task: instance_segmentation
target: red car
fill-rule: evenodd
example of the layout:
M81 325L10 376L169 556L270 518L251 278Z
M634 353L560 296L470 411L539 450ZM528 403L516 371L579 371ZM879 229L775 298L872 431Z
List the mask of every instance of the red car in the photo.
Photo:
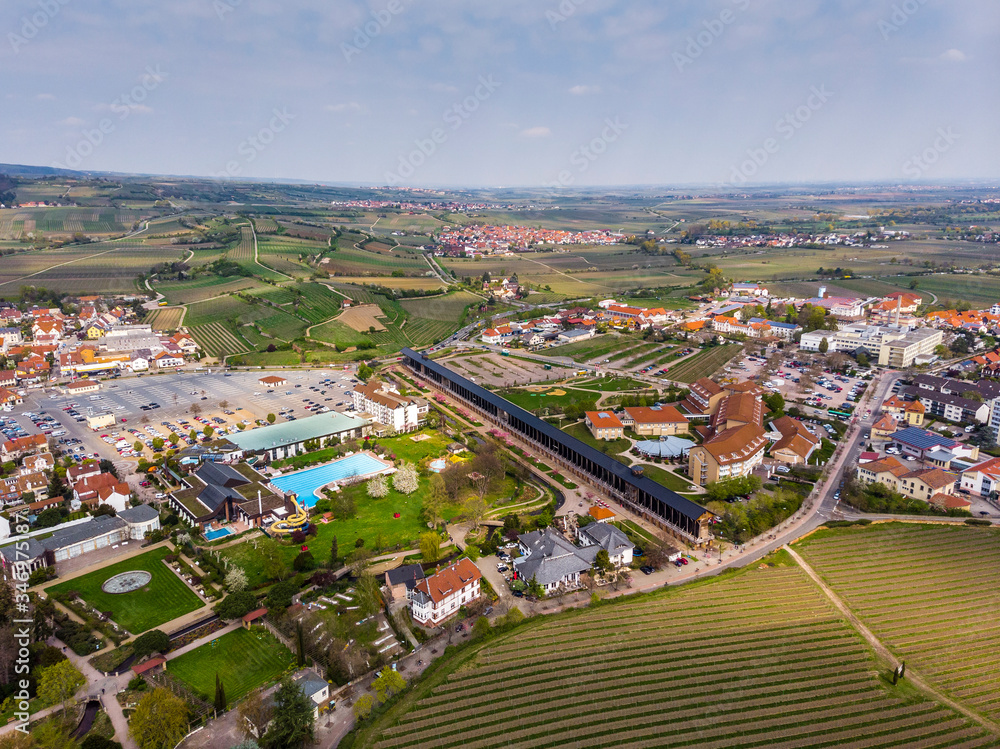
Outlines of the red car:
M688 562L687 558L683 557L681 557L679 561L680 561L682 565L686 565L689 563Z
M121 422L123 423L127 423L127 419L125 418L121 418Z

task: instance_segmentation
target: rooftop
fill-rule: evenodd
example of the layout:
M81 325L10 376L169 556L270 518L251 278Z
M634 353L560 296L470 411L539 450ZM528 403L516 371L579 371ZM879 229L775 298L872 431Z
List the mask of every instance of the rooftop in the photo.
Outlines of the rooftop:
M228 439L246 452L260 452L276 447L282 447L306 441L325 437L360 428L370 422L332 411L293 421L277 424L229 435Z

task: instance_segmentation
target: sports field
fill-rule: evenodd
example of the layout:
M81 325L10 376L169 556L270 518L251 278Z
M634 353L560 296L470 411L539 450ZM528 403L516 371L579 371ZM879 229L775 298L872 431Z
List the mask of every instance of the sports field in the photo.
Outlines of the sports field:
M743 349L742 344L724 344L699 352L668 369L666 377L672 380L685 383L691 383L703 377L709 377L717 371Z
M254 689L277 679L293 664L293 654L271 634L259 626L251 631L240 628L226 634L210 642L167 662L167 671L185 683L205 700L212 700L215 693L215 678L217 673L224 686L227 699L230 703L241 698Z
M954 698L995 719L1000 718L1000 672L995 644L1000 631L1000 591L995 584L1000 574L1000 534L991 529L893 523L857 528L820 531L796 546L803 556L879 638L908 664Z
M162 560L171 552L166 548L159 548L117 563L80 577L73 578L48 588L48 592L55 594L76 591L82 599L102 612L109 611L113 620L133 634L138 634L170 621L199 608L202 604L200 600ZM132 592L120 594L107 594L101 588L102 584L112 576L133 570L148 571L153 576L146 587Z
M779 554L776 565L594 609L574 611L530 623L483 646L458 653L416 684L393 709L359 736L359 745L383 749L410 747L693 747L768 747L982 747L995 745L995 738L978 725L904 687L894 689L876 675L870 650L798 567Z

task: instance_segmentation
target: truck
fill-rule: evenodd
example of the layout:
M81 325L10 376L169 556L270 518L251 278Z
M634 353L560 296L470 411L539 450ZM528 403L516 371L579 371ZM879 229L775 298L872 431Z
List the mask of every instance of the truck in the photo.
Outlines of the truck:
M510 356L510 352L506 351L503 351L501 355L504 357L508 357Z
M552 370L552 365L550 364L544 364L543 367L544 370Z

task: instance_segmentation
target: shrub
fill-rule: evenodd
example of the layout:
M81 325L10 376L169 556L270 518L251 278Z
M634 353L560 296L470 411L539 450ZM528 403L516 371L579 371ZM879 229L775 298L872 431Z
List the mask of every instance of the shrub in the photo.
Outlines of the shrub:
M316 562L311 552L307 551L303 551L297 555L293 562L293 569L298 572L310 571L316 568Z
M168 651L170 647L170 639L163 631L154 629L147 632L141 635L133 641L132 646L136 658L140 658L153 653L164 653Z
M224 599L214 607L215 612L224 620L233 620L238 619L257 608L257 599L255 595L247 591L240 591L231 594Z

